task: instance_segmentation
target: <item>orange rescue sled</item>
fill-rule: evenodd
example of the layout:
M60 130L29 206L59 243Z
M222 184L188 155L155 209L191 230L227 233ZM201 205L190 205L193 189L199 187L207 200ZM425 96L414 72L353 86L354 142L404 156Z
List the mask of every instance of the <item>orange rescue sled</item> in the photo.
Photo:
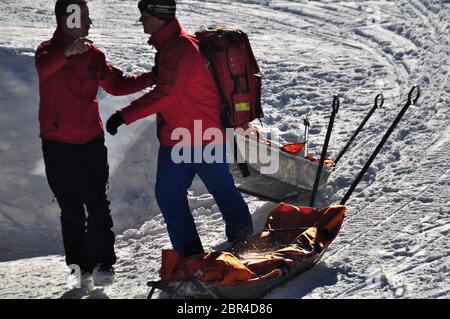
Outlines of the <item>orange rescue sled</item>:
M168 298L224 298L237 299L259 298L275 287L309 269L318 262L327 248L337 236L345 216L345 205L335 205L320 209L289 205L281 202L269 215L263 231L254 235L246 241L235 245L230 251L203 253L184 258L172 250L164 250L162 254L161 280L156 282L148 282L152 288L149 298L154 294L155 289L163 290Z

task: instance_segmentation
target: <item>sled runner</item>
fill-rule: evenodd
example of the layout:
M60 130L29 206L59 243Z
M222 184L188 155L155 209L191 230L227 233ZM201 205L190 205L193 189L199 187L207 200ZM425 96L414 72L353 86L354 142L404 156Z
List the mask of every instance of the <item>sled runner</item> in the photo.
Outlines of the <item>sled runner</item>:
M296 187L280 181L274 178L268 177L259 173L258 171L250 168L249 172L249 176L245 177L242 176L239 168L235 164L231 164L231 170L234 177L235 184L239 190L243 193L257 197L264 200L272 201L277 203L292 197L298 196L302 191Z
M151 288L148 298L152 298L156 289L162 290L167 298L234 298L245 299L262 297L270 290L295 277L314 266L337 236L345 217L346 203L371 164L409 107L415 104L420 96L419 86L414 86L409 93L407 101L387 131L363 168L339 204L332 205L320 209L314 208L315 196L319 183L324 161L320 161L311 196L310 207L296 206L280 203L268 216L263 230L243 242L236 244L228 251L218 251L193 255L185 258L172 250L164 250L162 254L161 280L147 283ZM327 135L323 155L326 151L329 135ZM417 90L416 97L412 98L413 92Z

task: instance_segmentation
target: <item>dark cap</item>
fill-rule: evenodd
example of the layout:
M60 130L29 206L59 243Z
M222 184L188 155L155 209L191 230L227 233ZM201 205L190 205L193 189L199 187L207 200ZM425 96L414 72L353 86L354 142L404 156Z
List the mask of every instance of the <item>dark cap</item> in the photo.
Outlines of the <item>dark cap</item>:
M139 0L138 7L141 12L146 12L154 16L168 21L175 18L176 8L176 4L175 0Z

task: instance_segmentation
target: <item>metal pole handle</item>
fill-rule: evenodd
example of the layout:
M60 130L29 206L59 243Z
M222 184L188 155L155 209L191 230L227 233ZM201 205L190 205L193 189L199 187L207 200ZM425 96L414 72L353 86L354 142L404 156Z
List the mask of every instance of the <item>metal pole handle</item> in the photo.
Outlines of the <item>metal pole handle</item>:
M375 97L375 101L374 104L369 112L360 124L351 137L347 143L343 148L338 154L334 160L335 167L342 157L347 151L355 139L377 108L381 108L383 106L384 102L384 97L382 93L381 92Z
M359 174L343 198L340 203L341 205L345 205L347 201L361 180L375 158L390 136L391 134L398 124L409 107L417 102L420 95L420 89L416 84L410 91L408 96L408 100L399 113L396 118L387 131L367 162L364 166ZM415 90L417 90L417 94L414 100L412 99L412 95Z
M325 159L327 152L330 139L335 117L339 109L340 104L339 97L335 94L333 101L332 107L332 111L328 126L324 143L319 163L312 192L310 200L310 207L314 207L314 203L320 180L324 164Z
M333 99L332 109L335 113L336 114L337 114L340 107L340 101L338 95L335 95Z
M417 102L421 94L421 91L419 86L418 85L414 85L412 89L410 91L408 95L408 101L410 104L411 105L415 105ZM417 90L416 97L415 96L414 100L412 100L412 96L415 90L416 92Z
M310 123L308 117L305 117L303 120L303 121L305 128L305 139L304 154L305 158L308 154L308 150L309 134Z
M374 107L377 108L381 108L383 106L384 102L384 97L381 91L375 98L375 100ZM379 99L381 99L380 103L379 100Z

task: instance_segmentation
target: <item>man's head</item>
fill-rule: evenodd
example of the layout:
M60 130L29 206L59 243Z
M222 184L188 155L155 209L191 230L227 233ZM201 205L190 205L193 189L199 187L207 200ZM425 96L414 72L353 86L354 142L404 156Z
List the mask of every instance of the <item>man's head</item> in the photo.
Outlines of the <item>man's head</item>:
M73 38L86 37L89 33L90 26L92 22L89 15L89 9L87 4L87 0L57 0L55 7L55 14L58 26L65 33Z
M139 0L138 7L141 13L141 16L139 20L143 25L145 33L150 34L154 34L166 24L175 18L176 8L176 4L175 0Z

